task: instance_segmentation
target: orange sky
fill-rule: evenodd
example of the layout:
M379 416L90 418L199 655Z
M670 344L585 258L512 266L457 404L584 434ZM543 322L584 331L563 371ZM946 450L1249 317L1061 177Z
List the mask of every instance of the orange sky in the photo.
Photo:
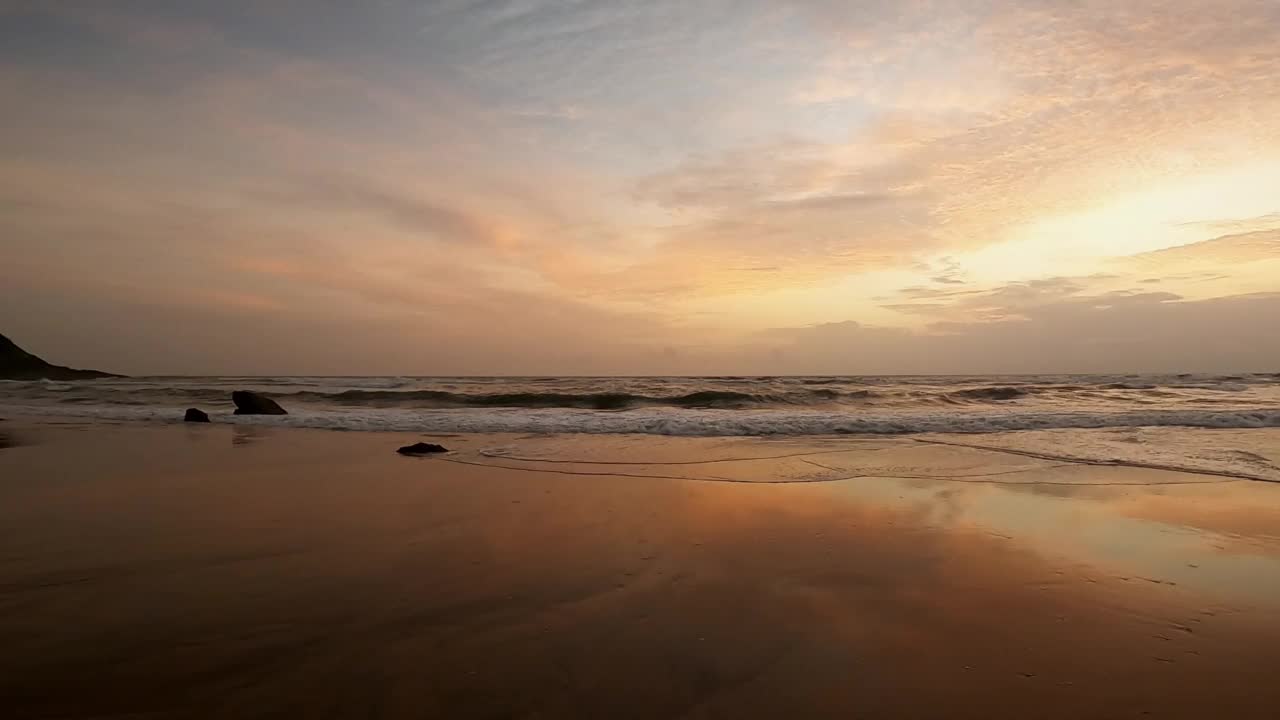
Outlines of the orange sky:
M321 2L0 1L0 208L0 331L54 361L132 373L455 374L703 374L1280 370L1280 16L1276 0L1046 0L536 1L379 2L343 9Z

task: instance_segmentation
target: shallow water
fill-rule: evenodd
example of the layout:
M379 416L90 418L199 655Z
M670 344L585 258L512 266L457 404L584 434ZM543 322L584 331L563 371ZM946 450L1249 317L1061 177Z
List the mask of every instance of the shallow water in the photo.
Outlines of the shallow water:
M1273 374L1229 375L1072 375L948 377L465 378L351 377L340 378L150 377L71 382L0 382L0 414L71 417L89 420L178 422L186 407L198 406L210 412L215 423L350 430L440 433L625 434L722 437L738 436L817 437L836 435L909 436L921 441L992 445L1003 450L1065 461L1164 467L1266 481L1280 481L1280 454L1231 433L1241 429L1280 428L1280 376ZM233 416L230 395L237 388L269 393L289 410L288 416Z

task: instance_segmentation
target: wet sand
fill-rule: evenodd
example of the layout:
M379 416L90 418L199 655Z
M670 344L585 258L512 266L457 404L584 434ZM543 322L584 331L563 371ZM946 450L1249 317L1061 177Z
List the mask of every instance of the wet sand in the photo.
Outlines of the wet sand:
M214 426L36 425L8 421L0 461L0 701L4 718L176 717L643 718L841 717L1273 718L1280 708L1280 486L1147 469L1082 466L898 439L753 440L638 437L419 436ZM401 458L394 448L424 438L458 450L445 458ZM1278 446L1276 431L1258 431L1257 443Z

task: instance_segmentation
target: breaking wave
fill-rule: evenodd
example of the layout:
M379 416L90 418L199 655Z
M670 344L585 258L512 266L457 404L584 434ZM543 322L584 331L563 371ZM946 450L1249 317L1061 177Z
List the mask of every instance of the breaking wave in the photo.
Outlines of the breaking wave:
M409 382L404 389L385 386L336 389L305 383L252 382L281 402L325 406L430 409L503 408L556 408L616 411L658 407L735 410L874 405L902 407L910 406L977 405L1007 406L1026 401L1066 403L1100 401L1148 403L1164 400L1181 400L1220 404L1223 393L1241 393L1260 386L1237 384L1163 386L1151 383L1059 384L980 385L973 387L847 387L832 379L802 379L798 384L773 381L738 381L739 389L692 387L687 392L665 393L652 382L644 386L646 393L627 387L596 392L567 392L547 388L554 380L533 378L508 391L484 392L488 387L469 387L464 390L446 382L441 389L424 389ZM7 386L27 386L10 393L14 401L44 401L61 405L138 405L228 402L232 383L218 388L193 385L135 387L86 383L8 383Z
M201 407L217 421L378 430L510 432L587 432L710 435L790 435L852 433L889 434L1151 426L1259 428L1280 426L1280 375L1062 375L983 377L901 376L823 377L608 378L218 377L142 377L73 382L0 382L0 411L124 419L172 420L188 407ZM291 413L283 419L230 418L232 390L251 389L275 398Z
M642 409L625 413L605 413L584 409L544 408L513 412L504 409L430 410L389 409L315 410L294 407L287 416L234 416L229 413L213 414L214 422L365 431L429 432L648 434L698 436L786 436L851 434L900 435L923 433L986 433L1026 430L1149 427L1247 428L1280 428L1280 409L1259 408L1218 411L1157 410L1106 412L960 412L863 414L812 410L734 413L703 409ZM182 415L176 408L121 406L69 406L60 415L115 420L178 421ZM39 415L44 407L8 407L14 412Z

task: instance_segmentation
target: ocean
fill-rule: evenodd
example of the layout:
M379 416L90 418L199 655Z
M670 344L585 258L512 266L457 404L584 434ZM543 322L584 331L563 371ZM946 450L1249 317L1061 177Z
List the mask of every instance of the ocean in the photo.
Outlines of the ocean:
M1280 428L1280 373L1233 375L1131 375L745 377L136 377L73 382L0 382L0 408L8 412L123 420L178 421L186 407L200 407L222 421L352 430L444 432L623 433L702 436L957 433L977 433L1064 428L1192 427L1204 428ZM271 395L290 412L286 417L233 417L230 393L239 388Z
M1258 434L1259 429L1280 428L1280 374L1138 375L726 377L139 377L70 382L0 381L0 416L70 417L99 422L180 422L186 407L200 407L219 424L424 433L589 434L798 437L868 435L997 447L1045 458L1220 473L1239 478L1280 482L1280 433ZM230 395L239 388L269 394L289 411L287 416L234 416Z

